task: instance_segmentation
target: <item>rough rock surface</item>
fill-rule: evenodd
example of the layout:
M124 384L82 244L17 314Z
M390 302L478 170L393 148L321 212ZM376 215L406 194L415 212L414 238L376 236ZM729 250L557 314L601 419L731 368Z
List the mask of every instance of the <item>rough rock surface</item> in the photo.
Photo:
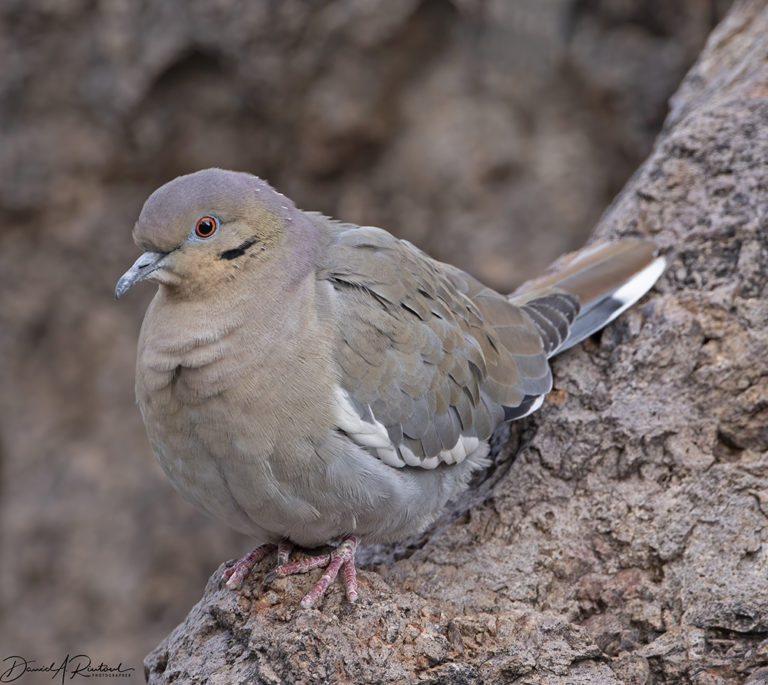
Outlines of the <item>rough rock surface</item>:
M508 290L537 273L559 253L582 244L603 210L649 151L666 113L666 103L730 0L300 0L1 0L0 5L0 497L0 658L15 653L46 662L77 653L141 669L142 658L183 618L220 561L244 552L252 543L198 514L173 491L151 454L132 393L137 331L152 288L138 288L118 304L111 299L115 281L138 254L129 233L146 196L162 182L204 166L247 169L266 177L300 204L351 221L378 224Z
M297 602L314 578L293 576L262 590L260 581L271 562L262 562L241 594L221 589L221 567L211 578L201 602L145 662L150 682L605 683L759 683L768 676L768 176L768 10L765 1L738 2L683 83L653 152L601 220L595 237L642 234L655 238L671 264L653 294L597 337L555 361L556 388L542 410L513 430L514 464L483 501L400 549L394 562L376 563L377 550L361 575L361 600L352 607L335 586L315 610L299 610Z

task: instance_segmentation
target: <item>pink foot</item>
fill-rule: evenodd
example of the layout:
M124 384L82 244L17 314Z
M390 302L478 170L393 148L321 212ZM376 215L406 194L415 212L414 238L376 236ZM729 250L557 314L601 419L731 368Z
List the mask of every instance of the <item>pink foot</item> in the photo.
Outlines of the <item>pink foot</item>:
M292 563L279 565L274 572L277 577L283 577L299 573L304 573L319 567L327 567L326 571L315 585L301 601L301 607L310 608L324 593L330 584L336 577L343 566L343 573L342 578L348 601L355 602L358 597L355 563L355 555L358 542L356 537L348 535L334 551L329 554L319 555L302 559Z
M327 567L326 571L301 602L302 607L309 608L320 598L342 569L342 579L348 601L355 602L358 597L355 562L355 555L358 542L356 536L347 536L338 547L329 554L306 557L288 564L289 555L293 548L292 542L282 541L277 545L268 543L258 547L224 571L224 576L227 580L226 587L234 591L241 587L244 580L258 562L265 558L268 554L277 549L277 567L267 575L264 583L269 584L270 578L281 577L307 572L316 568Z

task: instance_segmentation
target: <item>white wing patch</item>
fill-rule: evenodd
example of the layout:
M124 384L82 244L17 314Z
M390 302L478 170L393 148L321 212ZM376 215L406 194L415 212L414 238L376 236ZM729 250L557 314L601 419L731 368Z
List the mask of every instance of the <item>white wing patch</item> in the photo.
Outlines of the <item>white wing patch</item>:
M368 449L386 464L398 468L410 466L433 469L442 463L451 464L458 464L480 447L480 439L470 436L461 436L454 447L442 451L437 455L427 458L418 457L404 444L396 446L390 439L386 427L371 414L373 422L362 419L353 406L346 391L338 385L334 388L335 400L334 414L337 426L343 431L357 444Z
M356 443L371 450L383 461L387 464L398 468L405 466L406 462L401 458L389 437L386 427L374 418L374 422L364 421L358 414L351 403L347 393L344 389L337 385L334 389L336 403L334 409L337 426L342 430Z

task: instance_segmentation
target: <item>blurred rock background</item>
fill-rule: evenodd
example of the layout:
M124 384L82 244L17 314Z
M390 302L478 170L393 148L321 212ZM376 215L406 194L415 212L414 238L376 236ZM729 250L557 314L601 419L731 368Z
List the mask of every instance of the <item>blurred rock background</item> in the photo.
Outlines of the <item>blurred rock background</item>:
M112 298L113 283L138 255L129 232L147 194L180 173L210 166L247 170L265 177L304 208L383 227L507 291L538 272L561 252L578 247L611 199L649 151L666 113L667 100L729 4L728 0L406 0L261 1L3 0L0 11L0 431L0 658L13 653L46 662L83 651L97 661L120 661L141 671L141 658L188 612L216 565L245 551L251 542L203 518L177 496L154 463L133 398L133 369L138 326L153 289L145 285L117 305Z

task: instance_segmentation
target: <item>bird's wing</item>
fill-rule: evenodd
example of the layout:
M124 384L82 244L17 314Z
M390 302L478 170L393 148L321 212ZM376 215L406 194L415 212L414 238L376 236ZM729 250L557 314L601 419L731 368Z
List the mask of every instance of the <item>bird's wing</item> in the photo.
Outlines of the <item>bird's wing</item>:
M579 306L572 297L554 295L549 302L540 302L538 311L526 312L534 303L518 307L458 269L433 260L412 245L374 227L340 227L334 233L317 276L330 282L336 293L339 342L337 358L341 381L337 394L339 428L390 465L433 468L442 463L458 463L504 420L527 414L552 384L547 358L549 350L564 338ZM544 333L535 318L544 319L551 330ZM565 311L550 323L552 309ZM562 319L566 329L558 331L558 320Z

